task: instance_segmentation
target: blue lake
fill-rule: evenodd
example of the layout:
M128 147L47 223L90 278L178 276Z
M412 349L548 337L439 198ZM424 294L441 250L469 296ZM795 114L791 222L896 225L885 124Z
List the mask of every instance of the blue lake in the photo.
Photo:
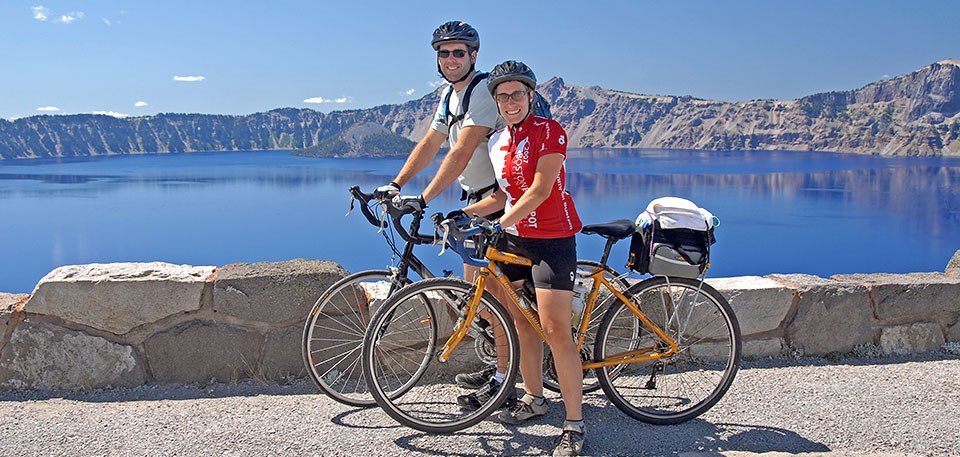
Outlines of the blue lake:
M403 162L397 159L321 159L294 157L285 152L218 152L165 155L124 156L63 160L2 161L0 165L0 292L30 292L41 277L58 266L89 263L162 261L179 264L209 265L304 258L335 260L351 271L385 267L392 256L379 234L355 211L346 218L349 185L370 189L391 179ZM841 273L941 271L960 244L960 158L897 158L809 152L743 151L571 150L567 162L568 184L585 224L637 216L652 198L668 195L689 198L721 218L709 276L763 275L773 273L806 273L824 276ZM437 258L438 247L426 246L417 251L434 269L460 269L452 254ZM579 243L579 258L599 258L602 242L583 236ZM459 208L459 191L452 190L431 204L431 212ZM404 189L419 193L436 165ZM610 264L621 268L626 258L625 241L615 251Z

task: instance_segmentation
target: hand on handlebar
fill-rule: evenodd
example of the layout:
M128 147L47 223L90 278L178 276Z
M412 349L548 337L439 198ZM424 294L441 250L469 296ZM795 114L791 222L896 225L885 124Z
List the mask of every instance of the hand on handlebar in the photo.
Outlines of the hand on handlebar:
M392 198L392 204L401 209L405 209L409 208L415 212L422 212L427 206L422 195L412 196L399 196L399 195Z
M373 197L379 200L390 199L400 194L401 186L395 182L391 181L391 182L383 186L377 187L373 193Z
M501 225L498 220L489 221L484 219L482 222L477 223L477 226L481 227L486 235L491 236L498 235L503 233L503 229Z

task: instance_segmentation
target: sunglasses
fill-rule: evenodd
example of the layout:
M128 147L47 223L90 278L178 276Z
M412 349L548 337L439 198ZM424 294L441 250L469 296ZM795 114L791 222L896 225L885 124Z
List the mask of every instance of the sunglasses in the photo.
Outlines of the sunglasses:
M456 49L451 51L449 50L438 50L437 54L439 58L448 58L452 54L456 58L462 58L467 55L467 51L462 49Z
M499 103L506 103L510 98L515 102L521 102L526 100L527 94L530 92L527 90L519 90L508 94L506 93L499 93L494 96L495 100Z

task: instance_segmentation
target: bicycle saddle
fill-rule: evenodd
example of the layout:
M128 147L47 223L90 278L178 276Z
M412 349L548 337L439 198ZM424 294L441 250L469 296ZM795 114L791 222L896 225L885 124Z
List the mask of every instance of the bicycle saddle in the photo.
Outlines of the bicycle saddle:
M621 219L606 223L586 225L581 229L581 233L586 234L597 234L606 238L623 239L632 235L636 231L636 226L631 220Z

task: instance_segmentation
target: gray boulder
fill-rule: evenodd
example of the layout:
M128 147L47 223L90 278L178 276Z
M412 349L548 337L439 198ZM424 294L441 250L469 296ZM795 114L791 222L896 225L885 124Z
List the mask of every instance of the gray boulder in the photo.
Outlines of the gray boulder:
M116 343L100 337L61 327L35 318L20 323L13 332L10 341L0 353L0 389L93 389L107 387L131 387L143 384L147 378L141 361L133 347Z
M119 335L124 334L139 326L155 322L173 314L198 310L201 305L201 297L207 279L216 267L203 266L175 265L159 262L147 263L120 263L77 265L60 267L43 277L24 308L27 313L52 316L71 322Z

